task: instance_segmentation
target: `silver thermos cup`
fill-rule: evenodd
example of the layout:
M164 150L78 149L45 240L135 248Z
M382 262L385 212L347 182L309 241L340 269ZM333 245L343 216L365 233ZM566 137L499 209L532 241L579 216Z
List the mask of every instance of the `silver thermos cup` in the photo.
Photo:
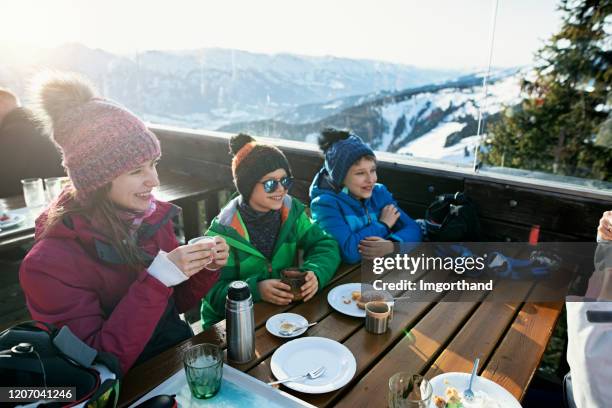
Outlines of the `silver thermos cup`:
M253 359L255 352L255 332L253 302L249 287L244 281L235 281L230 284L226 300L226 334L228 349L228 360L238 363L245 363Z

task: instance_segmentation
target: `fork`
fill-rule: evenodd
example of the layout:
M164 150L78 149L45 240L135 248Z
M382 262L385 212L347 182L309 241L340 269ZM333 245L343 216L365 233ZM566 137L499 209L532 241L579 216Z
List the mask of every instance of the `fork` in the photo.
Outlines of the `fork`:
M325 371L326 370L324 366L322 366L305 374L297 376L291 377L281 380L270 382L269 381L268 385L273 385L282 383L302 378L307 377L310 379L315 379L321 376Z

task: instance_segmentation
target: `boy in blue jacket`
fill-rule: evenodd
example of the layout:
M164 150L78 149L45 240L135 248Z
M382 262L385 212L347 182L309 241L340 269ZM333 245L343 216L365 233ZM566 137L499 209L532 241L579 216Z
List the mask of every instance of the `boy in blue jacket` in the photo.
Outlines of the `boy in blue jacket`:
M385 186L377 182L376 159L373 151L356 135L345 130L324 129L318 141L325 157L324 166L315 177L310 187L311 209L312 218L338 241L343 260L347 263L358 263L362 258L369 259L386 255L394 251L394 242L399 242L402 251L409 251L422 241L421 231L417 223L401 210Z

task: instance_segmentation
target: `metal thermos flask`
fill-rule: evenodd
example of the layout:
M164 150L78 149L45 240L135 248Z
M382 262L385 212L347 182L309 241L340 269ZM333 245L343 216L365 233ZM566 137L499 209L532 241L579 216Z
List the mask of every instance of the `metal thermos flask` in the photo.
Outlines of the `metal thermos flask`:
M226 334L228 349L228 360L238 363L244 363L252 360L255 354L255 332L253 302L249 287L244 281L235 281L230 284L226 300Z

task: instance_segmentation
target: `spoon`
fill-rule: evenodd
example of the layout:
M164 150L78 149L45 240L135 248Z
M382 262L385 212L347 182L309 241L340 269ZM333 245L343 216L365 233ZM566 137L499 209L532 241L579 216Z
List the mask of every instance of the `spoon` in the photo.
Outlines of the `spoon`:
M467 389L463 391L464 398L468 401L472 401L474 398L474 394L472 390L472 385L474 378L476 375L479 363L479 358L474 359L474 364L470 379L469 385Z
M319 322L314 322L304 325L294 325L290 323L288 324L292 325L288 328L279 328L279 333L283 335L291 335L297 331L302 329L311 327L317 324Z

